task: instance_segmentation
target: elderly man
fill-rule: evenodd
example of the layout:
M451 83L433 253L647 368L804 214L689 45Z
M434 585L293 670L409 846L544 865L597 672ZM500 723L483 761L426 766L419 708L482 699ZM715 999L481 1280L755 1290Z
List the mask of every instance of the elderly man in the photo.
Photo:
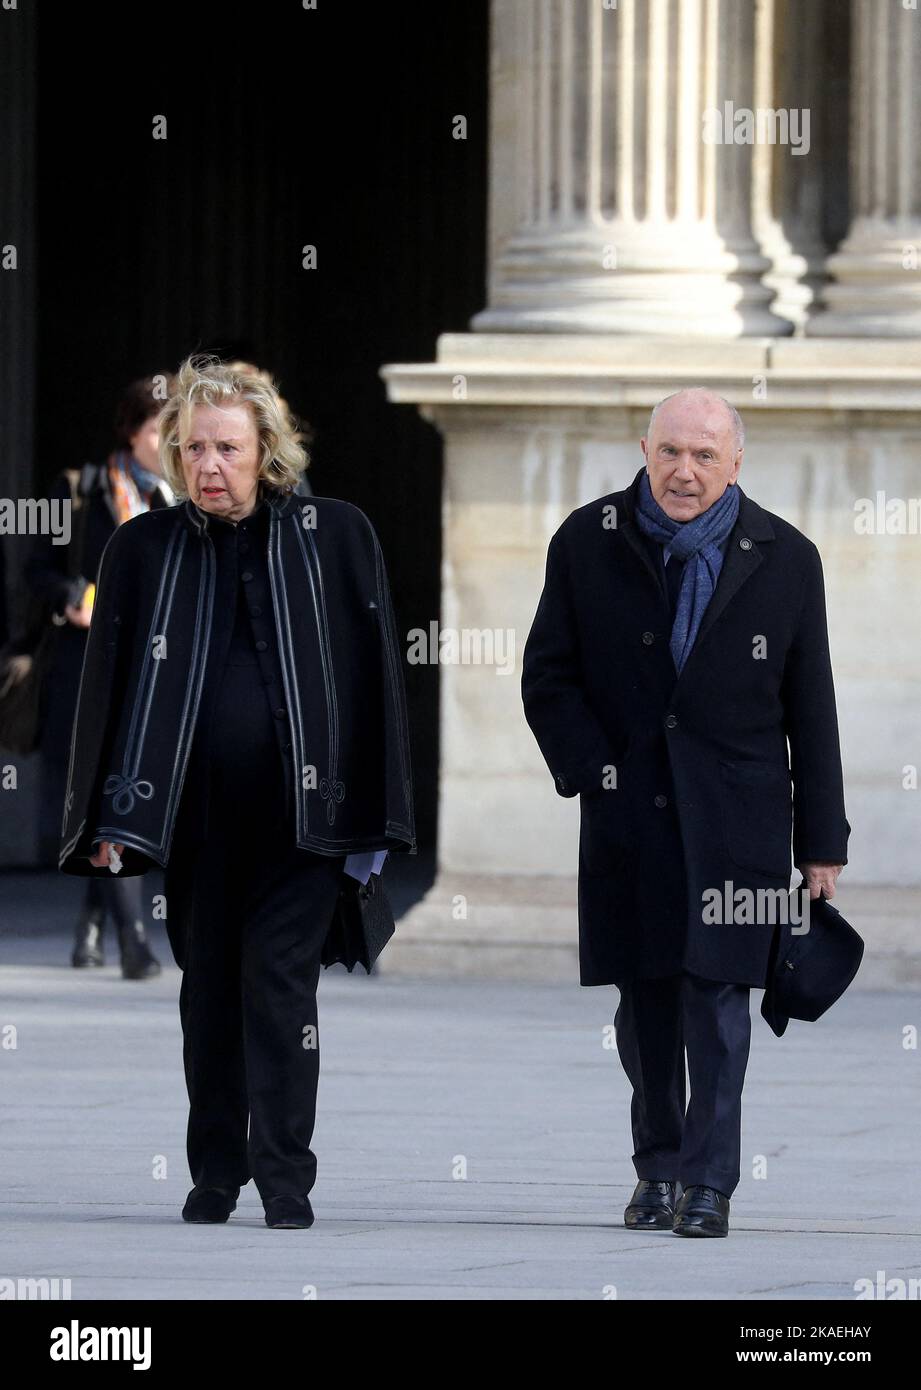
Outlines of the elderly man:
M580 974L582 985L617 984L621 996L614 1022L618 1051L633 1090L631 1115L637 1185L623 1218L631 1229L664 1228L686 1236L726 1236L729 1228L729 1203L740 1176L741 1096L750 1043L749 988L765 986L777 907L788 901L792 855L813 896L833 897L848 838L820 555L814 544L786 521L756 505L738 486L744 441L742 421L729 402L702 387L671 395L654 409L642 447L646 463L627 488L573 511L550 541L544 589L524 654L522 689L526 717L562 796L580 795L579 910ZM691 1085L686 1107L685 1052Z

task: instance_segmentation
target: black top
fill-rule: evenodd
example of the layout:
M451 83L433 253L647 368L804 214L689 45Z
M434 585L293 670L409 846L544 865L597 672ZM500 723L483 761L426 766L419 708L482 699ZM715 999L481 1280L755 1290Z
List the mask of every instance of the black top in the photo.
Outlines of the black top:
M208 513L208 532L215 546L217 565L214 619L201 700L174 840L193 841L217 834L239 838L262 833L282 834L294 814L290 730L274 621L267 558L269 511L263 499L253 512L236 524Z

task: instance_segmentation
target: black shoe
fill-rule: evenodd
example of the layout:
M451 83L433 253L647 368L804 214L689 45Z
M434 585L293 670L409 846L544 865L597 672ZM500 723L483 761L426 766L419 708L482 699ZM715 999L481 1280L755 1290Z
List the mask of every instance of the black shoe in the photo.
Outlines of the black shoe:
M684 1191L676 1209L673 1233L685 1236L700 1237L728 1237L730 1201L726 1195L714 1188L702 1185L691 1185Z
M196 1187L189 1193L182 1211L182 1219L187 1222L200 1223L225 1223L236 1206L236 1200L239 1194L239 1188L232 1189Z
M121 953L122 976L126 979L145 979L161 974L161 965L150 949L146 936L143 921L136 920L128 930L120 926L118 934Z
M99 908L86 910L82 913L75 930L75 938L71 961L74 968L100 967L104 965L104 955L102 941L102 932L104 921L104 912Z
M637 1184L631 1199L624 1212L624 1225L631 1229L672 1229L675 1212L676 1191L677 1183L668 1181L658 1181L641 1179Z
M290 1229L311 1227L314 1221L314 1214L308 1196L281 1195L264 1199L265 1222L268 1227Z

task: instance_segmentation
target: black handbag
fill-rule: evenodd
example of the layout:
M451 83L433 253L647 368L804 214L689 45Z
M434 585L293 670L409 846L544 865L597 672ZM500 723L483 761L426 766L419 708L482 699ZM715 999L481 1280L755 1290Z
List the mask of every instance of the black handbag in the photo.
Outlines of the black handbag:
M376 960L395 931L393 913L383 887L380 875L371 873L366 885L344 873L336 906L321 958L324 968L341 962L351 974L356 964L361 964L369 975Z
M19 756L29 755L38 747L41 735L40 702L43 684L53 658L55 643L55 630L49 621L43 627L36 643L30 651L16 651L9 647L0 654L0 746ZM17 677L12 676L13 662L27 661L25 673Z

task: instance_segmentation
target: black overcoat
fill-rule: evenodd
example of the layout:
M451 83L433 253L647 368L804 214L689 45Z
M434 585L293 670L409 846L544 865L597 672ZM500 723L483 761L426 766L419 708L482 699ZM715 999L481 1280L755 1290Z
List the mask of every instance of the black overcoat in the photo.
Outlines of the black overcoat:
M269 492L268 564L274 623L285 690L295 794L297 846L335 857L373 849L410 850L415 848L409 745L400 649L385 568L377 537L365 513L343 500ZM62 872L102 876L112 871L88 863L96 841L124 843L123 873L130 875L166 865L196 723L213 624L216 558L207 515L189 500L130 519L113 532L102 556L73 729L59 864Z
M522 687L525 715L562 796L581 796L578 902L581 983L597 985L688 971L706 978L764 987L773 927L757 889L788 889L793 860L845 863L848 835L821 562L817 547L793 526L740 493L740 507L719 578L691 653L679 678L669 650L671 620L667 592L633 517L642 469L629 487L573 511L550 541L544 588L524 653ZM733 904L731 912L715 910L711 889ZM748 915L744 889L761 921L740 921Z

